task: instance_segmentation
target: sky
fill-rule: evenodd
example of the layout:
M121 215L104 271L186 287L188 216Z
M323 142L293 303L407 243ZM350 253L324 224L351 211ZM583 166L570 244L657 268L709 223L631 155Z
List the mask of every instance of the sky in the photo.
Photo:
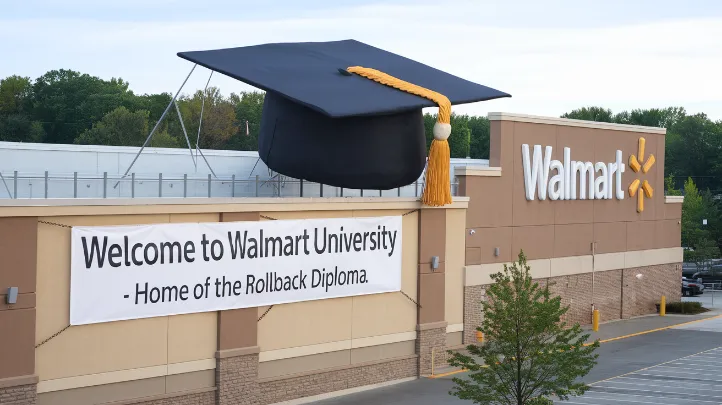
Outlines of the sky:
M71 69L107 79L121 76L136 93L176 92L193 65L177 56L177 52L243 46L277 42L324 41L354 39L391 51L477 83L510 93L513 97L453 107L453 112L480 115L500 111L553 117L583 106L602 106L615 112L637 108L683 107L690 113L705 112L711 119L722 120L722 1L716 0L396 0L382 1L340 0L133 0L111 1L85 0L27 0L7 2L0 7L0 78L15 74L35 78L52 69ZM253 87L215 73L210 83L225 93L253 90ZM198 67L182 91L187 94L203 88L211 71Z

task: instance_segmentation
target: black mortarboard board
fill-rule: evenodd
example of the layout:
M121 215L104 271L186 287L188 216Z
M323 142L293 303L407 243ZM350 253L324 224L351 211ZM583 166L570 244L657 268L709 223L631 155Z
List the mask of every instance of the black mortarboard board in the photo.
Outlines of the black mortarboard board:
M386 190L411 184L420 177L426 164L426 144L422 108L441 104L379 79L363 69L373 69L394 79L446 98L446 103L459 104L508 97L506 93L468 81L409 59L354 40L326 42L280 43L203 51L181 52L178 56L266 91L259 137L259 156L269 168L287 176L344 188ZM446 120L442 125L449 126L447 110ZM351 67L363 67L354 71Z

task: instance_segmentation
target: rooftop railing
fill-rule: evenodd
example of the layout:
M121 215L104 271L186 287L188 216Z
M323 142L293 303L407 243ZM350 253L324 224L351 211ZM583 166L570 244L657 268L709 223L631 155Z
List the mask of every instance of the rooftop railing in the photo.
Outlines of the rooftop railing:
M412 197L420 197L424 188L423 178L410 185L391 190L364 190L340 188L281 176L262 177L258 175L252 177L218 176L165 175L161 173L154 175L132 173L125 177L118 174L103 173L99 174L61 173L22 173L15 172L0 172L0 198L10 199L75 198L163 198L262 197ZM452 181L452 195L458 195L458 182Z

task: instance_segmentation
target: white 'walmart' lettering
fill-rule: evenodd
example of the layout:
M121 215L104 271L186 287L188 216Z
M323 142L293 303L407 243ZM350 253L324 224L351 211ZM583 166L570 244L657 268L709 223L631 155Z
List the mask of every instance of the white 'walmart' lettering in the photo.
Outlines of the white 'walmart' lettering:
M571 152L569 147L564 148L563 162L551 159L553 148L547 145L543 154L541 145L534 145L533 161L530 161L529 144L522 144L522 158L526 198L530 201L535 200L537 193L540 200L545 200L548 192L549 200L604 199L612 199L614 195L618 199L624 199L625 194L622 188L622 174L625 170L625 165L622 161L622 150L616 150L616 161L612 163L597 162L597 163L577 161L571 160ZM549 178L552 170L557 173ZM579 190L577 190L577 178L579 182Z

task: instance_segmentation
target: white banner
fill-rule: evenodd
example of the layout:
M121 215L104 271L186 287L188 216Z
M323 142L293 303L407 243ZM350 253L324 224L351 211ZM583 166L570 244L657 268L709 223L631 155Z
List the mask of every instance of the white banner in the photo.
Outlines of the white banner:
M71 250L70 324L74 325L270 305L303 301L400 291L402 260L402 216L389 217L349 218L206 223L191 223L93 227L72 227Z

